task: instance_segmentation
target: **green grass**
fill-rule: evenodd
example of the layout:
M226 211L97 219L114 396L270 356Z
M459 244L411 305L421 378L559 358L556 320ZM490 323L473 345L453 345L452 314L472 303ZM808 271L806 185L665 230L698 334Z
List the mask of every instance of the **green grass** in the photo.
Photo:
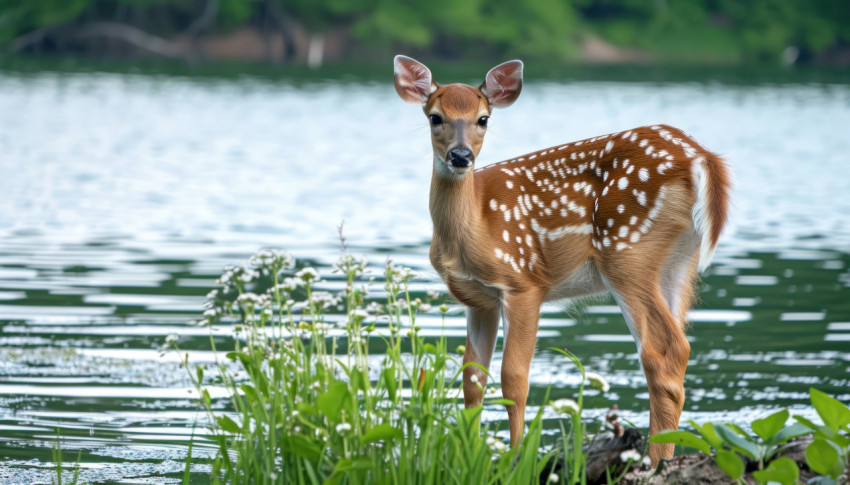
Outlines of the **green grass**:
M457 354L449 353L445 336L428 341L419 335L416 314L427 306L409 292L410 270L387 263L383 277L384 299L368 301L366 263L345 253L334 268L345 278L345 289L335 295L315 290L319 273L308 267L293 274L294 260L286 253L266 249L254 256L249 266L227 270L222 276L219 289L212 292L202 325L237 324L233 352L217 353L216 374L201 365L187 368L200 395L218 451L213 463L212 481L221 483L366 484L452 484L537 483L548 462L561 458L563 476L544 477L552 483L583 482L584 457L580 451L585 438L579 412L573 418L567 447L542 447L542 408L531 422L520 446L511 448L480 422L482 407L463 409L460 388L463 367ZM206 386L212 383L226 387L230 406L225 410L211 398ZM332 325L326 310L343 305L345 319ZM504 399L489 399L484 404L508 404Z

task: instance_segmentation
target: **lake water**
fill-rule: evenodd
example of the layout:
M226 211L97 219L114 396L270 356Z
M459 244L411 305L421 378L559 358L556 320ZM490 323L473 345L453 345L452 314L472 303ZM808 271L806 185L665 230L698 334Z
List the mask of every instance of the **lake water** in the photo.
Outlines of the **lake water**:
M318 266L331 290L341 287L328 266L339 256L337 226L342 219L352 252L365 254L378 272L388 257L421 273L416 290L444 289L426 259L431 228L427 205L430 171L430 144L424 116L418 108L402 103L389 82L290 82L257 78L217 79L122 74L0 74L0 460L2 483L50 482L51 449L60 433L66 462L80 458L83 480L145 483L179 477L193 425L202 418L176 356L158 352L165 336L175 332L195 363L211 359L208 330L186 325L199 314L204 297L225 265L242 263L260 247L288 248L302 263ZM744 425L770 409L787 406L802 413L812 385L847 402L850 365L850 149L850 86L819 83L736 85L714 83L530 82L514 107L494 113L480 161L488 163L563 142L660 122L680 127L731 162L736 176L733 219L703 280L700 305L694 310L684 419L727 419ZM604 299L580 306L546 305L533 371L528 413L535 412L551 384L553 398L573 397L578 379L573 365L546 347L567 347L612 383L610 394L589 396L588 418L595 419L616 401L625 416L641 427L648 423L648 397L633 341L613 301ZM453 307L447 320L451 348L464 342L464 321L459 307ZM426 333L437 334L441 320L434 312L420 320ZM502 408L493 405L485 416L495 422L507 418ZM195 456L209 456L211 450L196 438ZM557 421L547 412L547 428L557 430ZM498 377L500 352L492 369ZM200 480L206 468L194 469Z

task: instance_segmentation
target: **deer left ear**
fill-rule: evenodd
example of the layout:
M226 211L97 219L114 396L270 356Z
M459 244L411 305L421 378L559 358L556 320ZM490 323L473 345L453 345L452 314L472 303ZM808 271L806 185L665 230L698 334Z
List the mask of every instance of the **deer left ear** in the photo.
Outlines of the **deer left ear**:
M480 88L483 93L487 98L491 106L498 108L506 108L515 102L521 92L522 84L522 77L523 65L522 61L517 60L513 60L501 64L495 67L488 72L485 79Z

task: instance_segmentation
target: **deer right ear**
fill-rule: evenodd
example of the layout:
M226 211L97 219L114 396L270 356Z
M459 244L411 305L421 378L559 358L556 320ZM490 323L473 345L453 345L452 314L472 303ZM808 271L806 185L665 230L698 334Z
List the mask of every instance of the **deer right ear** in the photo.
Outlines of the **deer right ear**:
M412 104L424 105L432 93L437 89L437 85L433 80L430 70L424 65L414 59L401 55L397 55L394 59L394 81L396 89L400 97L405 101Z

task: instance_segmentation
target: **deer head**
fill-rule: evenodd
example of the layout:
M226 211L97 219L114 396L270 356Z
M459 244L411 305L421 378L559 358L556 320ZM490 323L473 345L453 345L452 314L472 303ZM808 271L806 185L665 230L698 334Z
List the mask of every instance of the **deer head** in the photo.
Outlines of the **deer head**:
M482 146L492 108L504 108L510 106L519 96L522 86L522 62L518 60L509 61L495 67L488 72L483 83L478 87L461 84L438 85L433 79L430 70L424 65L409 57L399 55L394 58L394 77L396 89L400 97L408 103L421 105L429 121L436 173L447 178L461 178L472 169Z

